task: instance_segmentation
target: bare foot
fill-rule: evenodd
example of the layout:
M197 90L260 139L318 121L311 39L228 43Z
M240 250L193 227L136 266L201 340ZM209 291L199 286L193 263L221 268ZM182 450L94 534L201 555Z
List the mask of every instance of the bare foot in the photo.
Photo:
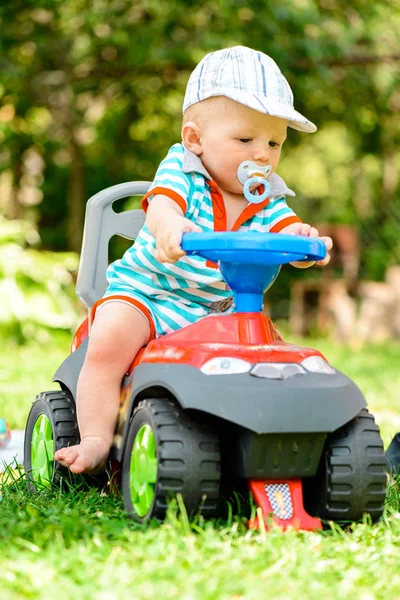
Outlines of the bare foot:
M72 473L80 473L85 472L95 474L103 471L109 454L110 447L104 438L100 437L91 436L82 439L79 445L63 448L55 452L54 458L65 467L69 468Z

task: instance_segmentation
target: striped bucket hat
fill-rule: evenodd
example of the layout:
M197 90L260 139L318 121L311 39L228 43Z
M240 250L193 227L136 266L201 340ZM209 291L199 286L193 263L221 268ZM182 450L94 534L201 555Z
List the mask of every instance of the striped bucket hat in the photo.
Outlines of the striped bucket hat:
M184 99L183 112L192 105L205 99L215 96L225 96L239 103L266 114L289 120L289 127L304 132L315 132L317 127L293 108L293 94L286 79L273 59L261 52L242 46L236 46L207 54L196 67L189 78Z

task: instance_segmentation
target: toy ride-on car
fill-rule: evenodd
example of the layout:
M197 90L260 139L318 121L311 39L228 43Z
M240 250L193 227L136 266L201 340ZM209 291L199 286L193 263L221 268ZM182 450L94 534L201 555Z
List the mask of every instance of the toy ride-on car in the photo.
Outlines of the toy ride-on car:
M245 482L259 510L249 525L255 527L268 517L283 527L310 529L321 528L321 520L344 522L360 520L366 512L375 522L383 512L386 483L385 458L379 430L358 387L342 373L333 368L317 350L290 344L284 341L269 318L262 313L263 294L276 278L282 264L300 260L321 260L325 255L325 247L319 239L274 234L221 232L184 234L182 246L185 251L219 263L223 276L234 293L235 312L230 314L216 313L178 331L153 340L139 353L122 382L120 413L110 458L120 482L126 512L140 522L164 518L170 497L180 493L189 515L199 513L207 517L216 516L221 506L220 494ZM68 472L54 459L54 450L80 442L75 409L77 381L85 357L90 329L90 309L104 294L109 239L117 234L134 240L145 219L141 211L115 212L112 206L116 200L146 193L149 183L140 182L118 185L98 193L88 201L77 294L89 309L89 317L75 334L71 352L52 378L62 389L40 393L33 404L27 422L25 440L25 467L29 489L34 491L65 476Z

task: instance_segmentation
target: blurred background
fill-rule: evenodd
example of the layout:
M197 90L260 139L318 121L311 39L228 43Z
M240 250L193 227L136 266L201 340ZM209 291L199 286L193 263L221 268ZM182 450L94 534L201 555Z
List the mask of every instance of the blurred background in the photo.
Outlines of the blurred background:
M300 217L334 238L335 250L330 267L303 271L285 267L278 282L267 296L266 310L294 335L323 335L350 343L400 339L400 200L399 196L400 136L400 3L396 0L353 0L288 0L280 3L263 0L168 0L13 0L0 6L0 333L22 344L31 339L48 342L50 332L74 329L84 313L74 294L86 201L90 196L111 185L130 180L152 180L157 166L171 145L180 139L181 107L186 81L197 62L209 51L240 43L264 51L276 60L294 91L296 108L319 126L318 133L309 135L290 130L278 172L298 195L290 203ZM120 241L112 246L113 258L121 254L125 247Z

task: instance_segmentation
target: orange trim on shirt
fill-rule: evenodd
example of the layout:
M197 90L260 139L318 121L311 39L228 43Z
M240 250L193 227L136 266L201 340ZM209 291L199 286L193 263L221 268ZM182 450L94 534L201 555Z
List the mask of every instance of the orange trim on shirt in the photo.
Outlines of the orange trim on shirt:
M218 269L218 264L210 260L206 260L206 267L216 269Z
M224 200L218 186L213 180L207 182L209 187L211 196L212 202L214 225L214 231L226 231L226 212ZM206 266L210 268L218 269L218 264L210 260L206 260Z
M263 202L259 203L250 203L243 211L239 216L233 226L231 231L237 231L241 225L258 213L262 209L266 207L270 201L267 197Z
M222 195L217 184L213 181L208 182L211 195L213 211L214 223L214 231L226 231L226 212L224 200Z
M293 223L299 222L301 223L302 222L300 218L296 216L290 216L280 221L273 226L270 231L272 233L278 233L285 227Z
M96 311L99 306L109 301L113 301L118 300L129 303L136 307L147 319L149 323L150 329L150 334L149 341L155 338L155 327L151 313L145 305L139 301L128 296L124 295L119 295L115 294L101 299L94 304L92 308L91 315L91 322L93 323L95 316Z
M145 213L148 207L149 202L148 201L148 197L157 194L161 194L166 196L176 202L181 209L184 215L185 214L187 207L186 201L175 191L170 189L161 186L153 188L151 191L148 191L141 201L141 206Z

